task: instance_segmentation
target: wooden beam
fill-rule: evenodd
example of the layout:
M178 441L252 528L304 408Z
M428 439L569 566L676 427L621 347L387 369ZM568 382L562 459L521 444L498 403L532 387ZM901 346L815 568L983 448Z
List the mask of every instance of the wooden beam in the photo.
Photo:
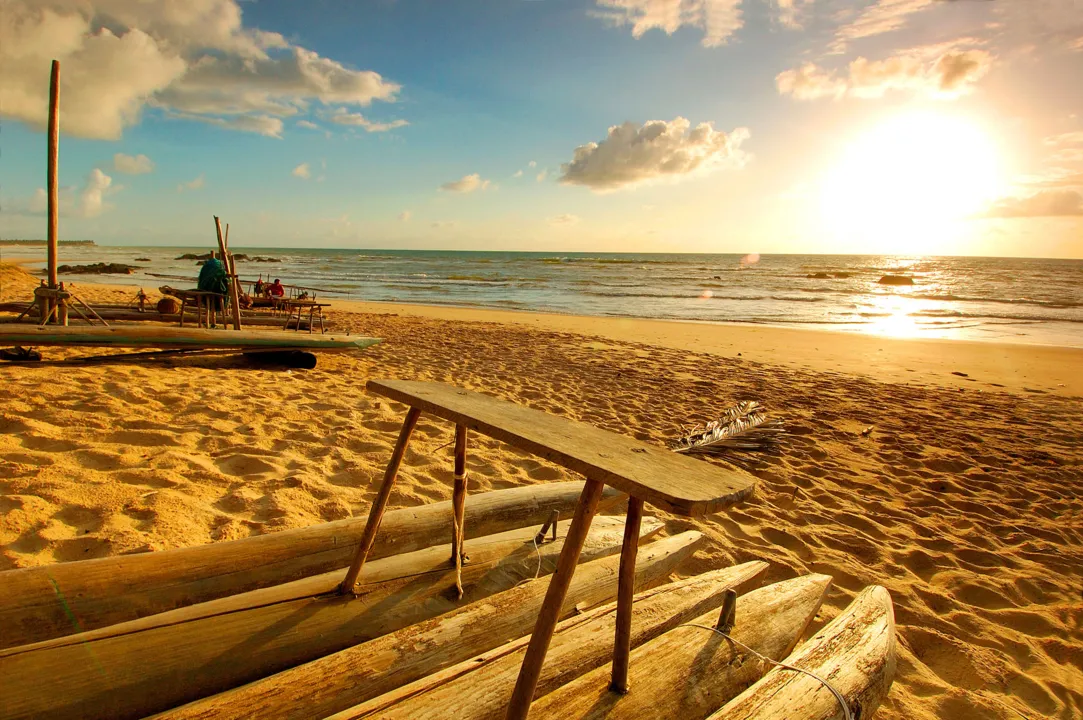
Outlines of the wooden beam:
M58 234L58 217L59 209L58 186L59 118L59 61L53 60L51 65L47 146L47 201L48 205L47 236L47 281L50 288L57 288ZM50 303L50 309L53 305L54 301Z
M340 589L341 594L353 592L356 582L375 540L402 460L410 439L421 413L420 409L410 408L405 419L377 496L372 505L359 547Z
M585 540L600 499L604 483L588 478L577 506L556 569L548 587L544 602L538 616L505 717L509 720L523 720L527 717L549 645Z
M628 692L628 667L631 648L631 638L632 600L634 592L634 584L639 528L643 512L643 500L631 496L628 503L624 541L622 546L616 614L615 641L610 688L617 693L623 694Z
M465 505L467 492L466 469L466 457L468 433L467 428L462 425L456 425L455 432L453 506L453 528L452 561L456 570L456 586L458 598L462 599L463 591L460 577L462 565L465 560L464 543L465 532L464 521Z

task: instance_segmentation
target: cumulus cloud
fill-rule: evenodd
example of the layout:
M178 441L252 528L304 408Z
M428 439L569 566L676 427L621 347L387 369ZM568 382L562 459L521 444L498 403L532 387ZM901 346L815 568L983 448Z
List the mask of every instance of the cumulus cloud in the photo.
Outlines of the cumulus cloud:
M112 178L98 168L94 168L88 175L82 187L78 190L74 187L64 187L59 189L58 195L60 215L68 217L95 218L114 207L106 202L106 198L122 190L123 186L113 185ZM44 215L47 210L47 194L45 188L38 188L29 199L13 202L7 210L13 214L26 215Z
M475 173L465 176L457 180L448 182L441 185L440 189L446 191L460 193L470 193L480 189L485 191L490 185L490 181L481 179L480 174Z
M1083 172L1060 171L1049 176L1031 179L1027 184L1033 187L1054 189L1060 188L1083 187Z
M548 218L549 224L556 226L568 226L576 224L582 219L574 214L562 214Z
M334 123L347 126L360 127L369 132L382 132L406 126L410 123L404 120L396 120L389 123L385 123L373 122L364 117L361 113L352 113L341 107L333 112L325 114L324 118Z
M813 4L814 0L776 0L777 14L778 21L783 27L794 30L799 30L803 27L801 19L805 6Z
M633 38L639 38L651 29L659 29L671 35L684 25L703 30L702 46L709 47L722 45L743 26L740 7L742 0L596 0L597 10L591 13L616 26L631 26Z
M985 217L996 218L1071 217L1083 216L1083 193L1071 190L1044 190L1029 196L1000 199L985 213Z
M519 178L523 176L523 170L519 169L510 177L515 178Z
M60 59L64 133L85 138L118 139L125 128L138 123L145 108L156 107L175 118L200 119L220 127L279 136L283 118L295 115L316 102L329 107L366 106L376 100L394 102L400 87L372 71L352 69L287 41L280 35L243 26L239 0L201 0L197 2L148 2L138 0L3 0L0 28L0 114L43 128L46 123L50 59Z
M714 129L712 123L702 123L693 128L687 119L678 117L672 121L650 121L639 127L630 122L609 128L607 137L598 143L592 142L575 148L571 162L562 164L560 182L586 186L597 192L611 191L658 179L680 179L697 173L706 172L726 164L738 166L744 163L746 154L739 148L749 136L747 128L738 128L729 134Z
M401 222L406 222L410 221L411 217L411 211L407 210L403 210L398 216L398 220L403 221Z
M199 176L190 181L180 183L177 187L178 192L191 191L201 189L204 185L204 175L200 174Z
M532 160L528 162L528 167L532 169L536 167L537 165L536 161Z
M923 58L920 53L905 54L874 62L861 56L851 62L843 74L827 70L813 63L807 63L797 69L788 70L776 76L776 87L781 94L804 100L832 97L880 98L892 90L910 91L931 97L954 98L967 93L990 69L994 58L987 51L975 50L949 51L930 61Z
M154 168L154 164L149 157L144 154L133 156L117 152L114 156L114 167L117 172L134 175L151 173Z
M310 121L306 120L301 120L296 123L297 126L305 129L318 130L320 129L320 126Z
M538 173L537 172L536 179L537 182L542 182L546 180L548 176L548 169L544 169Z
M309 164L306 162L298 165L292 170L291 174L295 177L306 180L310 178L311 174Z
M843 25L836 31L835 38L830 49L836 53L843 53L850 42L861 39L895 31L905 26L910 16L927 9L935 4L937 0L880 0L863 9L853 21Z

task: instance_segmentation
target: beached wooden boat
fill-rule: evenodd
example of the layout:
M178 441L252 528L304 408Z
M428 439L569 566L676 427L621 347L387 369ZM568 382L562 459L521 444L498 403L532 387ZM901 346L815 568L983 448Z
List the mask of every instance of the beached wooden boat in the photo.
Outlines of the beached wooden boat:
M463 600L447 595L456 577L445 546L384 558L375 582L367 576L356 597L333 592L345 571L335 574L323 593L290 601L254 605L232 612L209 615L196 608L196 619L173 617L169 623L134 629L121 625L0 652L0 690L6 718L138 718L278 672L411 625L514 587L519 582L553 572L564 538L537 546L532 541L537 528L525 528L474 540L470 545L471 561L462 569ZM622 519L607 518L592 529L581 557L585 562L617 554L625 530ZM582 583L582 602L602 602L615 595L616 583L614 569L604 565L595 569L596 583ZM648 536L662 527L653 520L641 528Z
M548 582L536 581L463 607L452 612L222 694L156 716L157 720L233 718L243 715L271 719L322 717L370 698L529 633L542 602ZM647 587L663 581L699 545L701 533L688 532L643 546L636 568L636 583ZM577 606L590 606L609 601L616 595L619 558L612 557L582 564L571 583L562 614L572 614Z
M381 341L377 338L357 336L276 331L218 330L161 326L39 326L20 323L0 323L0 345L138 348L243 350L247 352L291 350L302 350L310 352L341 352L362 350Z
M853 718L869 718L874 714L890 688L896 670L896 644L893 609L889 593L883 587L873 586L865 589L842 613L784 660L785 664L802 668L826 680L844 697ZM831 720L845 717L838 698L819 680L806 674L776 667L713 715L709 720L772 720L783 717L799 720Z
M242 606L235 596L256 589L277 586L271 603L322 593L327 581L310 577L345 567L355 554L366 521L364 517L352 518L232 541L140 554L111 557L0 572L0 648L27 644L100 628L202 603L206 612L217 613ZM541 526L555 511L562 520L571 514L584 483L561 482L474 494L465 510L465 528L467 540L530 525ZM448 522L453 504L448 501L387 512L370 557L375 559L441 545L451 546L452 532ZM603 508L612 508L625 496L609 488L600 501ZM223 598L221 606L210 606L208 601ZM307 577L298 585L283 585Z

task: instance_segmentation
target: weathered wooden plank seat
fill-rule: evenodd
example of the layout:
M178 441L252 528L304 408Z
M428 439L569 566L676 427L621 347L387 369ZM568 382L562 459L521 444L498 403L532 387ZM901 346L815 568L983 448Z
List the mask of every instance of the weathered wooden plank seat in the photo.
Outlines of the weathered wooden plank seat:
M465 459L469 429L479 432L586 476L586 481L528 647L505 717L518 720L526 717L564 599L604 486L609 485L630 495L618 582L617 621L611 688L626 693L630 635L631 603L640 523L644 501L675 514L698 517L743 500L752 493L755 479L745 473L718 467L585 424L442 383L392 380L371 380L366 389L410 407L367 522L357 554L340 590L352 592L374 540L405 450L422 411L450 421L456 424L452 560L458 568L465 559L462 526L466 495Z

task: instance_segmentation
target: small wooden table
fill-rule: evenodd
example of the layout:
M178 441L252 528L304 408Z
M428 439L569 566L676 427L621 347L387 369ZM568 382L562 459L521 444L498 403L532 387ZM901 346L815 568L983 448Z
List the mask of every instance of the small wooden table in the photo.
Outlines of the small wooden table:
M422 411L455 423L452 561L458 570L464 557L464 511L467 491L465 465L468 430L479 432L586 476L586 481L530 640L506 716L510 720L526 719L561 608L604 487L608 484L630 495L618 579L616 630L611 689L626 693L631 631L631 613L635 564L644 501L677 515L699 517L746 499L754 491L754 477L736 470L728 470L580 422L556 416L446 384L414 381L375 380L367 382L367 389L410 407L363 533L358 552L341 586L341 593L352 592L373 543L409 440Z
M321 330L321 334L325 332L322 310L325 307L330 307L330 303L319 303L314 300L302 300L292 299L285 302L287 317L284 329L288 330L291 322L296 314L296 321L295 329L300 331L303 310L307 308L309 316L309 333L314 332L314 316L319 319L319 323Z

